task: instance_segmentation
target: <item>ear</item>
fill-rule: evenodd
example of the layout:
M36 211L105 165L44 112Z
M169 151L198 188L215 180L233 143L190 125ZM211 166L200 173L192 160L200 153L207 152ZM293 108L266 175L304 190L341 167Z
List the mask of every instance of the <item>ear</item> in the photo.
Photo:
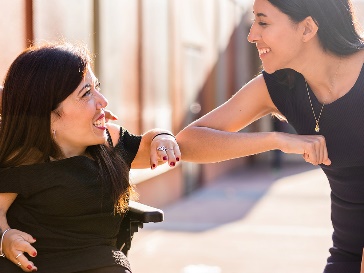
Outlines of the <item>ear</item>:
M58 110L53 110L51 113L51 121L50 119L51 125L51 130L56 130L57 128L56 129L57 125L56 124L60 117L58 112L56 111Z
M307 42L310 40L316 35L318 30L318 26L315 21L311 16L308 16L300 23L302 27L303 30L302 35L303 42Z

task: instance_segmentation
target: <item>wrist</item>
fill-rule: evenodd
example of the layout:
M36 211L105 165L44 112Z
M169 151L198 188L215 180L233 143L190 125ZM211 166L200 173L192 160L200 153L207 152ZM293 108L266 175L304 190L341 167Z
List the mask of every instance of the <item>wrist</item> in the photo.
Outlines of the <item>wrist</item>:
M11 231L11 228L7 228L7 230L6 228L2 234L1 233L0 244L0 257L6 258L5 257L5 255L3 249L3 241L6 234L10 229Z
M275 150L279 149L277 150L283 151L283 144L281 140L282 140L282 133L273 131L275 132L271 132L270 135L271 143L273 143L273 145L272 149Z
M176 139L174 135L172 133L168 132L162 132L160 133L159 133L153 136L152 140L150 141L152 141L157 137L163 135L168 135L174 138L175 139Z

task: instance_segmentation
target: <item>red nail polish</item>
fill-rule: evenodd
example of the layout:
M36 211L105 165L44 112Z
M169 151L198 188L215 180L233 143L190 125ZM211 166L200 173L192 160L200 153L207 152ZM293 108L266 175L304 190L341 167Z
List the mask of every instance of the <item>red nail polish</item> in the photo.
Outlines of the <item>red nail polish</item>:
M28 270L31 270L32 268L31 264L30 266L29 264L27 267Z
M33 257L36 257L37 256L37 252L33 252L32 256L33 254Z
M165 156L164 155L163 160L167 160L167 156Z
M118 120L118 119L115 115L114 117L113 115L112 120Z
M170 165L171 166L175 166L175 162L171 162Z
M157 166L155 164L152 164L151 169L153 169Z
M180 160L179 157L176 157L176 161L178 162Z
M35 240L37 239L33 237L34 241Z

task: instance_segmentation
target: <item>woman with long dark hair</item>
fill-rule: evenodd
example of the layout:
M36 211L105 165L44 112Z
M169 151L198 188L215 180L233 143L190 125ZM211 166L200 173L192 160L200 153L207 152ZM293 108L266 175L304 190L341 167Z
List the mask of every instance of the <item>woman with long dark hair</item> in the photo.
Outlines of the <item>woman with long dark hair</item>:
M10 66L3 84L0 133L0 227L1 231L0 252L0 271L10 273L14 272L31 271L59 273L76 272L101 273L131 272L127 258L115 246L120 224L134 191L129 182L129 168L156 168L157 165L168 162L170 166L174 166L181 156L174 136L168 131L157 129L151 130L140 136L134 135L117 125L106 123L107 111L107 99L101 94L100 83L92 71L90 55L85 47L64 43L54 43L30 48L21 53Z
M226 103L189 125L176 136L184 156L184 160L199 162L220 161L276 149L289 153L301 154L306 161L320 166L327 176L332 190L331 194L333 234L333 243L324 273L359 273L364 242L364 103L364 41L354 17L352 3L348 0L255 0L253 10L255 18L248 37L248 41L256 45L263 67L263 72L245 85ZM238 131L267 114L274 115L291 123L299 135L294 135L278 132L244 133Z

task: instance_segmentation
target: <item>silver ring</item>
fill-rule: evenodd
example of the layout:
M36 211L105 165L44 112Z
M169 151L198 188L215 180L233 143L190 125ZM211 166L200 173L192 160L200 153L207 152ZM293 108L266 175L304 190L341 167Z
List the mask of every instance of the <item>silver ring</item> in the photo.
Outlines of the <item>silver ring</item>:
M158 149L156 150L161 151L165 151L168 149L164 146L160 146L156 148Z
M18 259L19 256L23 255L23 253L19 253L15 258L16 259Z
M17 266L21 267L23 265L19 262L18 261Z

